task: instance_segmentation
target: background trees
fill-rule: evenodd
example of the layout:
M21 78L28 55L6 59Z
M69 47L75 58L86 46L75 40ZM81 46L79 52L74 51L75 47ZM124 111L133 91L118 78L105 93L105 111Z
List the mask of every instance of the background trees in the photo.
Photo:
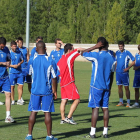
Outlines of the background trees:
M54 42L54 38L61 38L64 42L79 43L96 43L96 41L99 36L103 36L107 38L110 43L116 43L120 40L124 40L126 44L135 44L139 40L140 24L139 20L140 16L140 11L139 9L140 5L140 1L136 0L76 0L30 0L30 41L34 42L36 37L40 35L44 37L44 42ZM7 40L10 41L17 38L19 36L25 38L26 16L26 0L15 0L17 1L9 0L0 0L0 35L6 37Z

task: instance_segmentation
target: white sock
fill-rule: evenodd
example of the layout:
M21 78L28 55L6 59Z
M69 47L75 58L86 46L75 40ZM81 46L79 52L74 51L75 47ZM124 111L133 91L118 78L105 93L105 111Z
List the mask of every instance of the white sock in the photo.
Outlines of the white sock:
M103 135L108 134L108 127L104 127L103 134Z
M29 136L33 136L30 134L26 135Z
M47 136L50 138L53 138L52 134L51 136Z
M6 111L6 117L7 119L10 115L10 111Z
M123 105L123 98L120 98L120 103L121 101Z
M90 135L95 135L96 129L97 128L91 127Z
M130 99L127 99L127 103L130 104Z

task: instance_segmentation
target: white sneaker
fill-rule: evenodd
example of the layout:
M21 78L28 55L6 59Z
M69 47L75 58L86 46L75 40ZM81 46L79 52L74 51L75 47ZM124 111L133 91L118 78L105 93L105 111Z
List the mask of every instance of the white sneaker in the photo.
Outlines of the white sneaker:
M18 100L17 103L17 105L24 105L24 103L20 100Z
M61 120L60 123L61 124L67 123L65 120Z
M135 102L133 105L128 108L139 108L139 104L135 104Z
M6 123L13 123L14 121L14 119L9 115L5 120Z
M24 103L25 102L21 96L21 101Z
M0 105L4 105L4 103L2 102L0 102Z
M12 100L11 105L15 105L15 101L13 101Z
M73 117L70 118L66 117L64 121L70 124L76 125L77 124L73 119Z

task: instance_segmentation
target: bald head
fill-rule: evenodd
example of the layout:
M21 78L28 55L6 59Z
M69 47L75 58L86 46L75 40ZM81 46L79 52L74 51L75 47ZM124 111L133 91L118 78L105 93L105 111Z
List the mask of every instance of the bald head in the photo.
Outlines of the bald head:
M38 43L36 43L36 50L38 53L39 54L45 54L46 52L46 47L44 42L42 41L38 41Z

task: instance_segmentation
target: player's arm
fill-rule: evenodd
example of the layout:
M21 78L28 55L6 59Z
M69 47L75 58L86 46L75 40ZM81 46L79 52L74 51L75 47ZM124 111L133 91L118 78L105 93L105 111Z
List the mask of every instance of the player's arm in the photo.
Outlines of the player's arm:
M54 97L54 99L57 99L57 78L52 78L52 86Z
M30 57L29 53L29 49L27 47L27 62L28 62Z
M61 46L65 46L65 45L61 40L60 43L63 45Z
M6 61L8 62L0 62L0 65L7 67L11 66L10 65L10 61Z
M136 70L140 68L140 66L133 66L133 70Z
M122 71L127 72L131 67L135 65L135 61L134 61L130 64L131 65Z
M11 65L11 63L9 67L16 68L18 68L18 65Z

